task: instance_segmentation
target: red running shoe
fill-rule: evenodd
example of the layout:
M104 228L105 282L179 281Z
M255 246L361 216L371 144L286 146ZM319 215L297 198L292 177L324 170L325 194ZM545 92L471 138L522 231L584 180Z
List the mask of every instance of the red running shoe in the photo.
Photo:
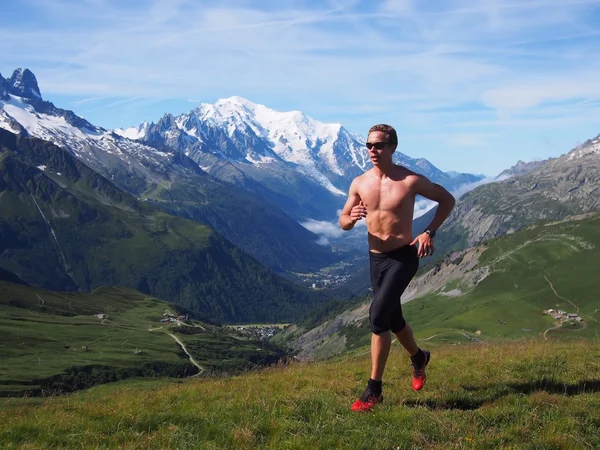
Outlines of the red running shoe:
M430 360L430 352L426 350L422 350L425 356L424 362L422 366L418 368L413 365L413 370L412 389L417 391L421 390L424 385L426 381L426 377L425 368L428 364Z
M366 389L359 399L352 405L351 410L356 411L365 412L370 411L379 403L383 401L383 394L374 395L368 387Z

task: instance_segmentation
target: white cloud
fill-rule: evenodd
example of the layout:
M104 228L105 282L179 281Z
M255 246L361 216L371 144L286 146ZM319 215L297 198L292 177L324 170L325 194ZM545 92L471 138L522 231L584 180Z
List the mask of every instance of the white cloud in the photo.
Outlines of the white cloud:
M326 238L336 238L340 237L344 234L344 230L340 228L339 224L325 221L319 221L312 219L310 219L300 224L305 228L314 233Z
M435 2L396 0L365 2L334 0L325 3L297 1L282 2L155 0L148 5L112 0L30 0L20 7L23 17L42 17L40 21L5 20L0 33L3 74L23 65L35 71L44 97L52 100L56 95L82 96L71 104L80 107L103 97L113 102L85 112L89 119L106 118L126 100L130 109L144 101L191 100L198 104L237 94L278 109L299 109L319 119L340 122L353 131L363 132L378 121L397 124L408 140L426 139L443 163L447 144L496 152L510 146L514 127L536 127L537 134L552 135L558 124L596 121L600 115L600 86L595 80L600 69L599 30L595 21L599 0L498 0ZM500 130L504 141L487 139L486 134ZM426 137L431 134L453 135L434 142ZM155 119L145 116L137 121Z

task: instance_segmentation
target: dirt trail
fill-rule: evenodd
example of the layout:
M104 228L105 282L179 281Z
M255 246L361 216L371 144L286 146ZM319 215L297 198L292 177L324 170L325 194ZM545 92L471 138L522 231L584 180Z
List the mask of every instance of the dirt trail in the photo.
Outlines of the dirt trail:
M416 341L427 341L439 336L449 334L460 334L464 336L469 337L463 333L459 331L448 331L450 332L445 332L436 334L431 336L427 338L419 339L415 338Z
M548 332L553 330L562 328L562 323L554 327L548 329L544 331L543 336L545 340L548 340L547 334ZM568 329L564 330L567 332L579 332L584 330L588 327L586 322L582 322L582 327L574 330Z
M544 277L549 284L552 290L557 297L569 303L575 308L576 308L576 312L579 313L579 307L576 305L571 301L559 295L551 282L544 274Z
M577 313L579 313L579 307L571 301L559 295L552 283L548 278L548 277L544 275L545 279L549 284L556 297L565 301L572 305L576 310ZM548 340L547 332L557 329L562 328L562 323L559 323L557 326L546 329L543 334L544 340ZM567 330L575 332L581 331L587 328L587 323L582 321L582 328L574 330Z
M548 340L547 333L550 331L561 328L562 326L562 324L558 324L557 326L546 329L543 334L544 340Z
M178 337L171 333L165 332L167 334L175 340L181 347L185 353L189 358L190 362L199 369L198 373L192 376L193 377L200 375L204 370L204 368L198 364L196 360L192 357L183 343ZM163 326L155 328L151 328L147 331L155 331L160 329L164 327L161 327Z
M166 333L170 336L181 346L183 350L188 356L191 363L199 369L199 370L198 374L192 376L197 376L201 374L204 370L204 368L197 363L188 351L184 344L183 343L178 337L173 334L169 333Z

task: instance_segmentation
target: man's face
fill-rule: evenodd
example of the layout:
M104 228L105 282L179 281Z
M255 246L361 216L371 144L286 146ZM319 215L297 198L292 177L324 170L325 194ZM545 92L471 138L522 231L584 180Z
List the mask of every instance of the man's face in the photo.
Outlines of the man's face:
M373 164L377 165L382 157L386 157L388 153L390 156L393 152L393 148L389 143L388 136L384 132L378 131L373 132L369 133L366 144L368 149L370 158Z

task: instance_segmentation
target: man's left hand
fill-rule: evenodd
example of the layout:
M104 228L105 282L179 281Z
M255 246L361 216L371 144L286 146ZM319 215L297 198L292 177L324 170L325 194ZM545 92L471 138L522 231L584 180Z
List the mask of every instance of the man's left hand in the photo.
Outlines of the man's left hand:
M434 252L434 248L433 241L430 236L426 233L421 233L423 234L418 235L415 239L410 245L419 244L418 249L418 257L421 258L432 255Z

